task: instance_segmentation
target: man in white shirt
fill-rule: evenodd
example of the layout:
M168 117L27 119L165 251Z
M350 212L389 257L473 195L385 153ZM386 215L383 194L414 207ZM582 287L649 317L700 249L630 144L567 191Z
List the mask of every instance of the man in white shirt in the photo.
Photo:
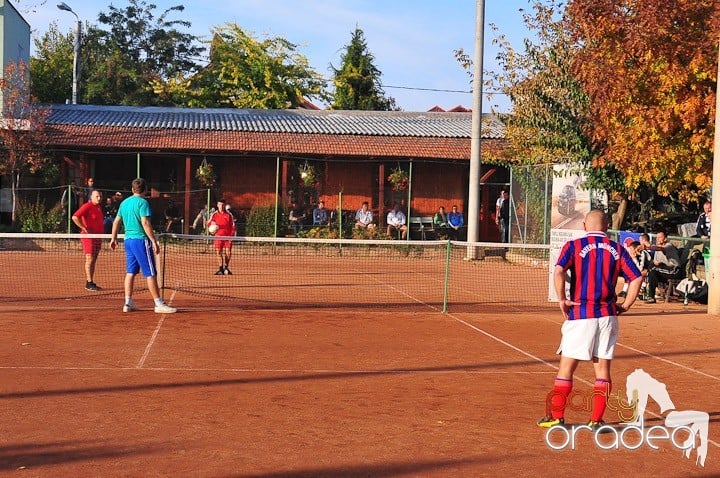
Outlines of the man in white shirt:
M401 237L403 239L405 239L407 235L406 216L400 209L400 205L397 203L395 203L393 209L388 213L387 218L387 235L391 237L396 237L396 231L400 231Z
M359 228L372 229L376 228L373 222L373 214L371 210L369 210L369 203L366 201L362 203L362 207L357 211L355 216L356 224L355 226Z

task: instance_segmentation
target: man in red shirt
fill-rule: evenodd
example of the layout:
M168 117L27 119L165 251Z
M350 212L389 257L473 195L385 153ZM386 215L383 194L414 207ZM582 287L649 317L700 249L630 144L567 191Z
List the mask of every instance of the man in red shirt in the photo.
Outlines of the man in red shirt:
M102 193L96 189L91 192L89 201L85 203L73 214L72 219L80 230L82 234L104 234L104 213L101 206L102 198ZM95 267L102 243L102 239L82 238L81 241L86 260L85 263L86 283L85 288L91 291L96 291L101 289L94 283L94 277Z
M213 224L217 225L218 229L215 236L234 236L236 233L235 221L233 215L227 209L225 199L220 199L217 203L217 209L210 217L208 223L208 227ZM219 264L219 268L215 275L233 275L229 268L229 264L231 257L232 241L219 239L214 241L214 246L218 252Z

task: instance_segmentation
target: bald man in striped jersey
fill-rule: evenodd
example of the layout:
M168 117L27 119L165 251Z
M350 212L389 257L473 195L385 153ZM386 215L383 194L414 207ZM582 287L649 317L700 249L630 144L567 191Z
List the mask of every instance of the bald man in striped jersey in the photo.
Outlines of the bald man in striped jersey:
M584 223L585 236L565 243L562 249L553 274L554 284L561 312L565 321L562 327L562 339L557 353L561 355L558 373L555 380L553 390L548 394L546 402L546 416L537 422L540 427L547 428L564 424L564 412L573 384L573 375L580 361L593 361L596 380L593 388L591 417L588 426L595 431L605 425L602 420L611 388L610 364L613 358L619 330L618 315L628 311L636 299L642 283L642 275L627 250L615 241L610 240L606 234L609 224L606 214L600 210L592 210L586 215ZM616 285L621 273L629 285L626 297L622 304L617 304ZM566 279L569 270L570 297L566 292Z

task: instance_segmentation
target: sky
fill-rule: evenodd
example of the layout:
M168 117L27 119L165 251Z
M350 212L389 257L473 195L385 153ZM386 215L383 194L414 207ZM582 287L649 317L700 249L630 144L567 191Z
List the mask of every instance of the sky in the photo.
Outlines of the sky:
M236 23L257 38L280 36L298 45L297 52L307 57L311 66L328 79L332 78L331 66L340 67L341 57L356 27L363 30L369 51L375 57L375 65L382 73L381 79L386 95L395 98L397 104L403 111L426 111L436 105L446 110L461 105L468 108L472 106L470 78L454 58L453 50L463 48L471 57L474 53L477 0L170 0L145 0L157 6L156 14L173 5L185 5L185 11L180 14L174 13L170 19L185 19L193 23L188 32L208 40L212 28L228 23ZM520 49L525 38L530 36L523 23L521 9L530 10L530 0L485 0L484 70L497 70L496 56L497 50L492 41L501 32L516 49ZM71 32L75 21L74 14L57 9L57 0L10 0L30 24L33 40L43 34L52 22L56 22L61 32ZM102 11L107 12L110 4L123 10L128 0L65 0L82 21L98 25L97 16ZM503 95L495 95L490 99L483 97L483 111L509 112L510 102ZM490 24L497 26L498 32L491 31Z

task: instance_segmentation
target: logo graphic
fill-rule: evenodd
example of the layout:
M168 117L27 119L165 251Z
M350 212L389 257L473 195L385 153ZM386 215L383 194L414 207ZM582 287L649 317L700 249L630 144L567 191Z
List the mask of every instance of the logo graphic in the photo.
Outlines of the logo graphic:
M616 412L621 425L617 428L607 425L601 427L594 432L594 443L601 449L624 448L633 450L639 448L644 444L653 449L658 449L657 441L670 441L674 447L682 451L684 456L689 459L693 450L696 450L696 465L704 466L708 451L709 413L692 410L676 410L665 385L641 369L637 369L626 378L626 397L624 401L619 393L610 393L606 400L608 410ZM576 436L582 431L593 432L588 425L557 425L547 430L545 437L546 445L555 450L576 449ZM567 398L567 409L590 411L595 391L587 397L582 393L573 391ZM657 403L664 417L664 424L645 428L644 417L649 397ZM599 438L600 434L614 434L609 444ZM555 392L551 392L547 399L550 404Z

